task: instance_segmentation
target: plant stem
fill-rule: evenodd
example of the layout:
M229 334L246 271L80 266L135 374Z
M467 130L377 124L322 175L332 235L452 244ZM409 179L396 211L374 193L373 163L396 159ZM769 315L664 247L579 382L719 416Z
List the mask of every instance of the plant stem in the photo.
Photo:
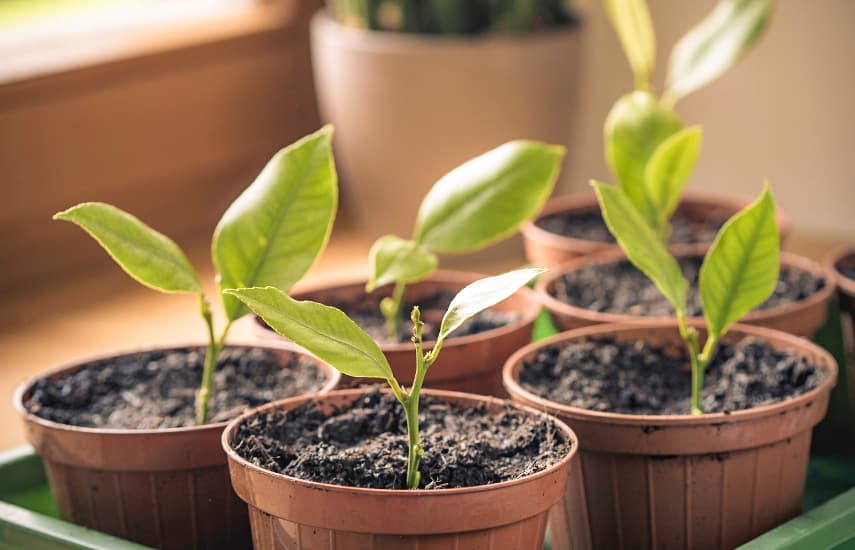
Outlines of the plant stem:
M691 392L691 415L703 415L701 404L704 373L716 349L720 336L715 334L708 335L704 348L700 352L697 329L688 326L683 312L677 312L680 333L688 348L692 371Z
M387 301L385 307L381 303L381 310L386 320L387 337L392 341L397 341L400 328L400 323L403 300L406 284L403 282L396 282L391 299Z
M213 380L219 356L225 345L225 340L231 325L231 320L227 323L219 339L214 338L213 319L209 304L204 294L200 294L200 311L206 323L209 339L204 361L202 380L196 398L196 425L202 425L207 423L209 403L212 391Z
M423 449L420 444L419 423L419 398L426 373L436 356L435 354L424 354L423 350L422 333L423 324L420 320L420 312L418 307L414 307L411 317L413 324L413 335L412 340L416 348L416 371L413 384L405 408L409 443L408 452L407 485L408 489L418 489L421 477L419 470L420 460L424 453Z

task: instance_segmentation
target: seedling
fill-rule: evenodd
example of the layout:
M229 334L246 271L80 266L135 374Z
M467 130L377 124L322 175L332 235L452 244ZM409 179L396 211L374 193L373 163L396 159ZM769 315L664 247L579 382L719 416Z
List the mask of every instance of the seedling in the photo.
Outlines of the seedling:
M618 188L598 182L593 183L606 224L631 262L653 282L674 308L681 336L686 344L692 368L691 414L702 415L701 404L704 371L716 352L717 345L733 323L769 297L777 286L779 266L779 235L775 218L775 203L767 183L757 200L726 222L703 260L699 276L699 287L708 334L702 350L699 345L698 331L687 323L686 310L688 283L675 259L635 208L628 196Z
M667 242L670 235L669 221L680 200L683 189L694 168L700 151L702 135L699 126L685 127L674 109L678 100L713 81L742 58L763 33L772 11L774 0L720 0L710 15L680 39L671 52L665 91L660 99L654 94L651 79L655 63L655 37L646 0L604 0L606 10L619 38L634 75L635 90L619 99L607 117L604 130L605 156L610 171L643 219L652 227L663 242Z
M387 360L376 342L340 310L311 301L296 301L274 287L225 290L224 293L238 298L281 335L302 346L343 373L351 376L384 379L405 411L408 435L408 452L406 484L409 489L418 489L420 481L419 464L424 451L420 443L418 410L420 393L427 372L436 361L446 338L469 318L507 298L544 270L536 268L528 268L478 280L464 288L453 298L442 320L436 342L430 352L423 349L421 321L419 307L414 307L411 314L413 329L412 341L415 347L416 372L412 386L408 391L397 382Z
M255 180L227 209L214 232L211 251L219 289L269 284L286 291L303 276L326 245L335 215L337 203L337 178L331 150L332 127L327 126L276 153ZM245 306L231 296L223 296L226 323L219 337L215 336L211 310L197 273L177 244L130 214L105 203L87 202L56 214L53 219L71 221L86 230L131 277L146 286L167 293L189 293L198 295L201 314L206 324L209 341L205 357L201 385L196 398L196 423L202 425L208 420L208 407L216 365L232 323L249 312Z
M564 147L532 141L517 140L509 142L464 163L438 180L424 198L418 212L413 236L409 241L393 235L382 236L372 246L369 257L370 276L366 287L367 293L386 284L395 283L392 295L381 302L380 309L385 319L388 338L398 340L404 293L407 284L422 280L438 268L437 253L459 254L477 251L506 238L516 232L521 224L536 214L550 195L555 183L565 151Z

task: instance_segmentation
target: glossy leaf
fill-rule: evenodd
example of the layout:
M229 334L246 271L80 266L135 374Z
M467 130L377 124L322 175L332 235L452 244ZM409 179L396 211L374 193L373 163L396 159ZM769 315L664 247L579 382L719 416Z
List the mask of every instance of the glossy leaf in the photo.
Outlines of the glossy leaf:
M269 162L253 183L228 208L215 230L212 247L213 261L218 273L220 289L260 286L268 285L287 290L304 275L326 244L331 231L337 204L337 178L331 149L332 127L328 126L279 151ZM246 313L246 309L231 296L223 296L227 318L234 320Z
M391 283L402 282L407 283L419 280L434 271L438 265L438 258L425 247L413 241L405 240L393 235L386 235L377 240L372 247L369 256L369 264L371 271L365 291L370 292L378 287Z
M519 140L506 143L459 166L437 181L422 202L418 214L414 239L431 251L443 253L461 253L479 249L508 237L518 230L519 226L538 212L552 191L565 151L563 147L532 141Z
M351 376L389 379L393 377L390 366L376 342L339 309L310 301L297 301L272 286L242 289L226 289L225 293L241 301L278 333L304 348L343 373Z
M696 164L700 152L702 137L702 129L698 126L693 126L677 132L660 144L650 157L645 170L645 182L646 192L657 218L656 229L665 226L679 203L683 189Z
M604 131L605 145L605 155L608 166L623 190L647 222L652 225L656 225L656 215L650 200L646 195L645 174L646 166L652 154L666 139L682 128L682 123L673 112L661 106L654 96L646 92L634 92L619 99L610 112L607 118Z
M604 0L606 12L618 36L635 78L636 87L640 89L648 89L655 62L655 36L646 0Z
M700 271L699 288L710 333L716 335L723 335L731 324L767 299L775 289L778 280L780 240L776 220L774 199L767 184L756 201L734 216L723 226L705 258Z
M174 293L201 293L202 289L198 275L179 246L168 237L150 227L134 216L111 205L96 202L80 204L54 215L52 219L72 222L87 231L130 276L144 285L160 291Z
M774 6L774 0L720 0L711 14L682 38L674 47L670 60L667 81L667 94L675 100L710 83L736 63L759 38L767 25Z
M496 276L484 278L467 285L453 298L442 320L438 337L438 342L442 341L467 320L482 311L508 298L538 275L547 270L540 268L526 268L509 272Z
M597 195L603 217L610 231L631 262L650 279L669 301L677 312L685 312L688 284L676 260L671 255L656 234L635 209L626 194L616 187L598 182L592 182Z

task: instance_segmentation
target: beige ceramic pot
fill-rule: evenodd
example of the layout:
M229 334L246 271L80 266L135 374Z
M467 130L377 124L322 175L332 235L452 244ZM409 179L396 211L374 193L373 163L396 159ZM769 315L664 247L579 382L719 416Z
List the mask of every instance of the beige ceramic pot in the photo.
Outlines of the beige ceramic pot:
M829 271L820 264L807 258L787 253L780 253L781 266L804 271L825 280L825 286L803 300L767 309L753 311L744 316L739 322L783 331L797 336L812 337L825 322L828 310L828 303L834 292L834 281ZM644 317L626 314L599 312L572 305L557 299L555 293L556 281L565 274L592 264L606 265L624 260L626 256L621 249L605 251L571 260L555 267L539 279L536 285L536 293L540 301L549 311L553 320L560 330L566 330L607 323L628 323L651 320L663 320L668 318ZM702 256L705 250L704 244L691 247L680 247L675 250L677 257Z
M798 397L766 406L726 414L686 415L637 415L596 412L549 401L527 391L518 383L522 366L546 346L560 346L587 338L610 337L623 341L641 341L682 346L675 321L650 321L641 326L634 324L603 325L566 332L519 350L504 366L504 383L515 401L555 415L567 423L580 437L579 467L568 483L565 499L550 515L550 529L557 548L577 550L591 548L663 548L730 549L800 514L813 427L824 417L838 369L831 355L805 339L764 328L735 325L724 340L734 342L746 337L756 337L779 349L787 349L809 358L826 370L827 376L818 387Z
M592 194L563 196L550 200L536 219L523 225L522 230L526 255L529 261L536 265L550 266L562 263L577 257L610 250L619 250L618 244L613 243L580 239L568 237L549 231L538 225L539 221L549 216L557 214L570 214L585 215L599 212L599 207L596 197ZM729 217L750 203L751 199L692 191L686 191L674 215L693 220L717 220ZM790 219L784 211L777 209L777 220L782 240L789 234L791 227ZM673 250L677 252L697 245L672 245Z
M397 490L365 489L306 481L271 472L254 465L237 455L231 448L240 421L257 413L274 408L290 411L312 398L292 398L259 408L230 423L222 437L222 445L228 456L232 484L237 493L249 506L255 550L362 550L368 548L424 548L447 549L480 548L496 550L542 550L548 510L563 497L567 478L578 444L572 431L559 421L556 426L572 444L571 450L561 462L541 472L512 481L466 488L427 490ZM497 412L507 405L506 401L488 397L452 392L424 390L423 395L432 395L445 401L465 406L484 405L488 412ZM362 394L362 390L343 390L330 393L318 399L322 408L330 409L347 405ZM542 412L522 407L528 413L537 418L546 418Z
M389 233L407 235L411 232L419 203L431 185L440 177L464 161L512 139L537 139L566 146L570 138L578 77L578 26L518 36L446 37L371 31L342 26L321 10L313 19L311 29L312 51L315 85L322 117L336 126L335 150L343 187L343 203L370 238Z
M524 288L491 309L495 311L518 314L517 320L504 326L476 334L459 337L452 336L444 343L441 356L427 373L424 387L506 397L502 384L501 368L506 359L519 348L531 342L534 321L542 308L532 290ZM392 286L386 286L367 296L364 291L365 283L363 279L292 294L296 300L310 300L332 305L353 303L366 304L373 309L379 308L379 300L391 294ZM443 291L457 292L467 285L483 277L479 274L449 271L438 271L425 280L407 286L405 300L417 303L420 297L429 297ZM415 352L413 344L408 343L380 344L381 348L399 382L410 385L415 375ZM422 310L422 320L438 323L445 311ZM257 333L266 338L282 338L257 319ZM343 375L343 384L352 384L355 380ZM425 349L431 349L434 343L425 341Z
M226 459L219 442L226 422L194 427L153 430L97 429L66 425L46 420L28 412L23 405L33 388L31 381L19 387L14 399L15 408L24 420L28 440L44 461L51 489L63 519L150 546L166 549L237 549L251 546L247 509L230 488ZM295 355L312 362L326 375L327 382L318 391L324 393L335 387L340 375L337 371L286 343L269 342L262 344L239 344L226 347L259 347L275 352L283 366L288 365ZM156 349L166 351L190 348L205 349L204 344L154 348L100 356L64 366L48 374L47 378L56 380L92 365L105 363L118 356L139 353Z

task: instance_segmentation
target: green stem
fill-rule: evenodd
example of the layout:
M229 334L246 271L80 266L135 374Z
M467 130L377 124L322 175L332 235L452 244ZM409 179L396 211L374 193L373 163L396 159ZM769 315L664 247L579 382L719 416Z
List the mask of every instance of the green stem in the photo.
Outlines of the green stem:
M434 361L435 354L424 354L423 350L422 333L423 324L420 320L420 312L418 307L414 307L411 316L413 324L413 336L412 340L416 348L416 371L413 384L405 407L405 411L408 431L408 443L407 488L416 490L420 484L419 464L424 451L420 444L419 423L419 397L427 371Z
M702 415L701 405L701 401L703 386L703 367L699 359L699 354L698 335L697 330L693 327L688 326L684 312L678 310L677 315L680 333L687 346L691 365L691 415Z
M381 310L386 320L387 337L392 341L397 341L399 332L404 293L406 288L406 284L402 282L398 282L395 286L391 298L384 300L384 303L381 303Z
M209 339L204 361L202 380L196 398L196 425L202 425L207 422L210 398L212 393L213 380L219 356L225 345L225 340L231 325L231 320L227 323L219 339L215 338L213 324L213 318L209 304L204 294L200 294L200 311L206 323Z

